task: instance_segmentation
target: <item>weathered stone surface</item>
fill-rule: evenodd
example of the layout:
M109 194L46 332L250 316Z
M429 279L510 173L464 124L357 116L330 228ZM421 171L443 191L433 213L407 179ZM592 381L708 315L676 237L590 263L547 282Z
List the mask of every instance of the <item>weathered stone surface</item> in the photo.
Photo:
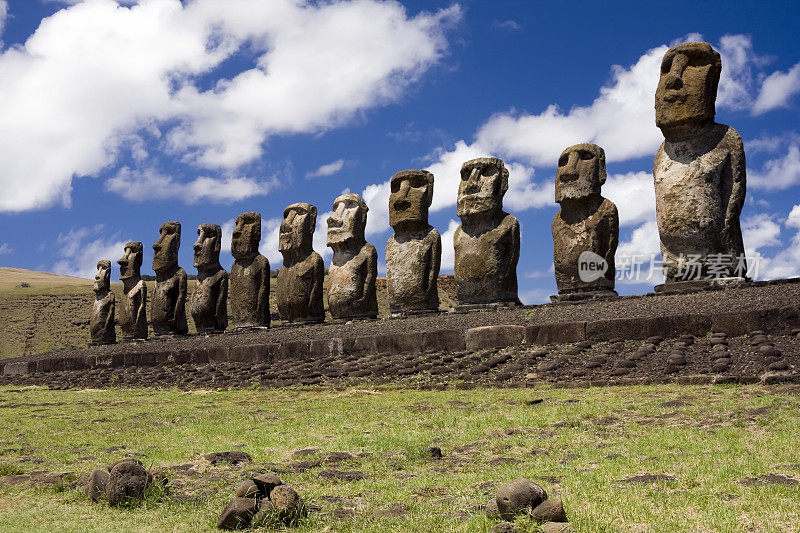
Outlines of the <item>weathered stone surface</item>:
M236 498L257 498L260 492L258 487L254 480L245 480L239 487L236 492Z
M160 237L153 246L154 254L152 267L156 274L156 283L154 292L151 302L151 317L153 330L156 335L185 335L188 331L185 308L187 293L188 280L185 270L178 266L178 252L180 244L181 226L179 222L165 222L159 229Z
M333 202L333 212L328 219L327 245L333 249L333 256L328 273L328 307L333 319L376 318L378 310L376 288L377 266L377 253L374 246L366 242L364 236L367 218L368 206L358 194L349 193L340 196Z
M529 511L536 507L542 502L547 499L547 495L544 489L535 483L527 479L520 478L503 485L499 487L496 493L496 499L499 513L501 517L506 520L512 520L517 514Z
M519 257L520 241L519 223L515 217L502 211L502 199L508 188L508 172L500 158L479 158L467 162L462 166L457 205L457 212L462 222L454 234L455 261L454 270L458 302L462 305L519 302L516 269Z
M110 289L111 262L107 260L102 260L97 263L97 272L95 276L94 287L95 297L90 322L91 344L110 344L116 342L115 321L115 295Z
M109 478L109 473L107 470L97 469L90 474L86 489L87 496L93 501L98 501L101 499L105 498L106 492L106 488Z
M552 498L544 501L534 508L532 512L532 515L534 519L540 522L568 522L561 498Z
M312 249L313 235L316 223L317 208L309 203L296 203L288 206L284 211L284 219L280 226L279 250L285 259L277 277L277 303L279 315L283 321L298 323L312 323L324 321L323 290L324 264L321 256Z
M111 506L116 506L142 499L147 484L151 481L151 476L143 466L137 461L128 459L117 462L111 469L106 486L106 498Z
M662 61L661 74L655 98L656 124L665 136L665 141L656 154L653 170L656 198L657 221L667 282L738 276L743 277L746 273L742 235L739 218L745 198L746 186L745 154L740 136L733 128L714 122L716 93L721 71L721 56L707 43L683 43L668 50Z
M268 498L274 488L285 483L277 476L273 474L262 474L253 478L253 481L257 486L263 498Z
M197 282L191 297L190 308L198 333L215 332L225 331L228 323L227 309L228 291L228 274L219 263L219 255L221 248L222 232L219 225L204 223L198 227L198 238L193 246L194 252L194 266L197 270Z
M437 284L441 260L441 238L439 232L428 223L428 212L433 196L434 176L425 170L405 170L395 174L391 179L391 191L389 201L389 221L395 232L388 240L386 248L387 280L390 313L395 314L424 311L436 311L439 307L438 288Z
M497 325L495 326L484 326L470 329L465 332L465 337L466 349L473 351L482 349L501 348L518 345L524 342L526 334L526 330L525 326L506 325Z
M504 521L499 523L495 524L490 531L490 533L517 533L518 531L516 527L512 523Z
M270 286L270 264L266 257L260 254L258 248L261 238L261 214L256 212L248 212L237 216L236 225L232 235L231 252L235 260L231 268L230 277L230 299L231 316L234 327L268 327L270 323L269 298Z
M308 510L303 500L294 489L286 485L279 485L272 489L269 497L275 512L281 521L287 524L291 524L298 519L307 515Z
M203 457L213 464L221 462L227 462L235 465L252 461L252 457L248 453L240 451L228 451L224 452L216 452L207 454Z
M217 523L217 528L229 530L246 528L250 525L257 508L257 503L255 498L244 498L236 497L225 507L220 516Z
M147 286L141 278L140 270L143 259L143 246L141 242L133 241L126 243L124 249L124 255L117 262L120 267L120 279L123 284L123 299L119 315L119 323L123 334L123 338L127 340L138 339L147 339L148 331L146 305L147 301Z
M615 265L614 258L618 242L619 230L619 218L616 205L601 196L601 187L606 181L605 154L602 148L593 144L579 144L563 150L558 162L555 190L555 200L562 206L551 222L554 245L554 269L559 295L577 294L592 291L613 291L615 283Z

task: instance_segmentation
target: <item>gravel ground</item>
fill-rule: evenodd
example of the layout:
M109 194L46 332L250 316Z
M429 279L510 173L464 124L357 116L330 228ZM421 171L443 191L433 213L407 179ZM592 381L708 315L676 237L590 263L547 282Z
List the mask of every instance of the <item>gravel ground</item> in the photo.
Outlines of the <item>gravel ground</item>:
M149 341L60 351L7 360L25 360L54 355L60 356L161 351L172 351L194 347L200 342L205 346L233 346L274 343L301 340L356 337L360 336L451 329L464 330L479 326L505 324L520 325L622 318L693 314L712 315L716 313L775 308L800 305L800 278L776 282L764 282L751 284L745 287L683 294L632 296L612 300L578 303L549 304L512 309L505 308L459 313L443 313L395 319L371 320L301 326L280 326L267 330L204 336L193 336L177 339L154 339Z
M722 376L733 380L756 380L766 373L800 375L800 328L791 335L767 335L757 330L745 336L729 338L723 334L697 338L688 335L666 340L654 337L641 341L584 342L564 345L534 346L527 345L499 350L468 352L375 356L352 355L305 360L283 359L261 364L235 363L231 362L199 365L175 365L59 372L0 377L0 385L47 385L54 388L103 388L113 386L176 387L188 389L206 389L252 387L279 387L299 385L321 385L335 387L357 384L395 384L406 387L437 388L452 386L469 387L477 385L520 386L544 382L560 384L610 384L620 380L664 381L685 376Z

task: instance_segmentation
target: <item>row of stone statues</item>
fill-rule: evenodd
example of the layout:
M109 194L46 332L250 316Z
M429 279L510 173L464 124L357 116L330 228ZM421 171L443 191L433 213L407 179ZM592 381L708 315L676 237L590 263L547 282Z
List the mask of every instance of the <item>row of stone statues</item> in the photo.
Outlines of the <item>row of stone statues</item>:
M687 280L686 258L701 263L699 277L707 276L709 257L721 255L744 259L739 217L745 196L745 169L743 145L735 129L714 122L716 92L721 70L720 55L706 43L687 43L671 48L664 56L655 102L657 125L666 136L653 165L657 218L667 284ZM604 150L595 144L579 144L565 149L558 160L554 198L561 208L552 220L555 277L560 298L567 299L614 295L615 255L620 231L617 207L600 193L606 178ZM459 306L518 304L516 269L520 250L520 225L515 217L503 211L503 198L508 188L508 170L499 158L480 158L463 163L456 210L461 222L454 235L454 270ZM218 224L201 224L193 249L198 285L191 298L190 309L199 332L226 330L228 298L235 327L269 327L269 261L257 251L261 236L261 214L253 212L238 216L230 247L235 260L229 277L218 261L222 234ZM427 221L433 194L434 176L425 170L406 170L395 174L390 181L389 218L394 232L386 245L387 285L391 315L436 312L439 306L437 283L441 258L441 236ZM359 195L350 193L336 198L328 222L328 245L334 252L329 270L328 307L333 319L376 318L377 251L364 239L368 207ZM317 211L310 203L294 203L284 210L278 247L284 261L277 278L277 310L283 322L312 323L324 321L323 291L324 262L312 247ZM156 284L151 306L152 323L155 334L186 334L187 275L178 265L179 222L163 223L158 241L153 245ZM139 274L143 244L131 241L119 261L125 296L120 321L125 338L146 338L146 289ZM110 261L100 261L95 284L97 295L91 325L93 342L113 342L114 295L109 290Z

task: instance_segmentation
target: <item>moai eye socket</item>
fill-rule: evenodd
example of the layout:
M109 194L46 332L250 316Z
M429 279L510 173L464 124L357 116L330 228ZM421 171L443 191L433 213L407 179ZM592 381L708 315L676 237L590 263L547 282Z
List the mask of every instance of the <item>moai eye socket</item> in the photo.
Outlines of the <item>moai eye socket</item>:
M579 154L580 159L584 161L590 160L594 158L594 154L588 151L581 151Z
M397 180L391 183L391 192L394 193L398 193L400 189L400 180Z
M564 154L559 158L558 165L560 167L567 165L569 158L569 154L567 153L568 154Z
M486 165L482 168L481 174L485 177L493 176L493 175L497 174L497 170L494 166L490 165Z

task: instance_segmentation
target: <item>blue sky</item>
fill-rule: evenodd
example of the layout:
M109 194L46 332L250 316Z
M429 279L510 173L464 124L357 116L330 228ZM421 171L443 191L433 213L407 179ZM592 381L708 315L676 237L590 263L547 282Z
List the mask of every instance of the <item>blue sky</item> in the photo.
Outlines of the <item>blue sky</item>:
M92 0L78 1L0 0L0 264L89 277L98 258L118 259L127 240L141 240L149 251L162 220L179 220L183 227L181 263L191 274L191 248L200 222L221 223L229 240L233 220L241 211L261 211L265 229L261 252L278 268L277 227L284 206L305 200L318 206L316 250L331 259L324 240L325 220L335 197L347 190L362 194L370 207L368 237L383 257L388 228L388 180L395 171L424 167L436 175L431 221L443 235L443 274L452 272L452 234L458 222L454 207L460 164L473 157L495 155L512 170L506 207L522 224L522 247L518 272L522 301L537 304L555 292L552 265L553 182L557 157L567 145L593 141L606 149L609 178L603 193L617 204L622 218L618 265L637 264L646 270L658 248L651 170L653 157L663 137L654 125L653 100L661 57L669 45L688 40L707 39L723 56L723 74L717 104L717 121L736 127L746 144L749 195L742 216L748 255L759 256L757 278L800 276L800 39L800 2L614 2L560 3L527 1L387 2L374 0L311 2L280 0ZM623 294L647 292L661 279L657 271L648 279L617 281ZM142 271L149 273L150 251ZM224 250L223 266L233 260Z

